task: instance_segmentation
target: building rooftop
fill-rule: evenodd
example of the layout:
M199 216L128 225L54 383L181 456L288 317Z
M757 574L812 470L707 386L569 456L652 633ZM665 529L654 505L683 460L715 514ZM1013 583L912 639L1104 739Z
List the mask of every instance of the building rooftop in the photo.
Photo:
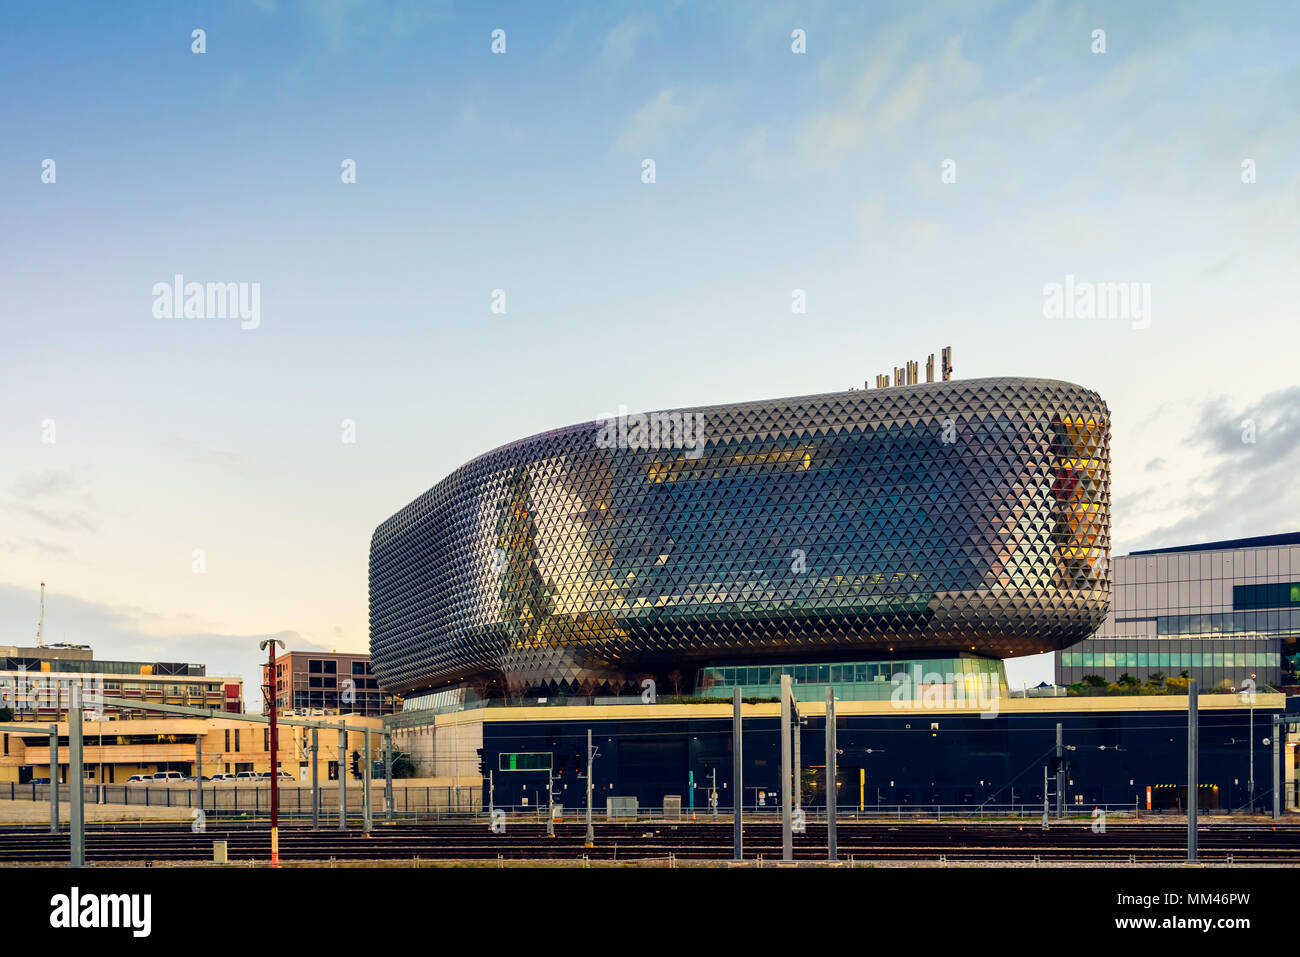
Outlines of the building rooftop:
M1270 535L1235 539L1180 546L1133 551L1128 554L1132 556L1184 552L1226 550L1288 545L1300 545L1300 531Z

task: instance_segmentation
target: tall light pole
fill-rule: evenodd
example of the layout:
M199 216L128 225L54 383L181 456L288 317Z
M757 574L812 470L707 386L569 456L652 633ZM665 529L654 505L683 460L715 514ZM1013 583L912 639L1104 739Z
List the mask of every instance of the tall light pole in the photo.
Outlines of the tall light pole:
M837 823L836 819L837 801L837 740L833 685L829 684L826 687L826 711L825 728L827 819L828 849L828 861L834 862L837 858Z
M264 687L264 692L270 704L269 729L271 796L271 866L278 866L278 800L279 796L278 773L278 739L275 668L275 646L285 647L284 642L277 639L265 639L260 642L259 648L268 652L267 683Z
M1249 695L1250 715L1249 772L1249 783L1248 788L1250 807L1250 813L1254 814L1255 802L1255 784L1253 754L1253 708L1255 701L1255 680L1256 676L1253 672L1250 677L1252 682Z
M1198 698L1198 688L1196 680L1189 680L1188 700L1188 728L1187 819L1187 863L1197 862L1198 848L1197 818L1199 791L1198 768L1199 729Z
M594 833L592 819L593 778L593 764L596 753L592 740L592 731L589 727L587 737L586 812L586 824L585 847L590 848L594 847Z
M782 674L780 681L780 738L781 784L782 856L784 862L792 862L792 803L791 750L791 721L792 715L791 698L792 698L790 674Z

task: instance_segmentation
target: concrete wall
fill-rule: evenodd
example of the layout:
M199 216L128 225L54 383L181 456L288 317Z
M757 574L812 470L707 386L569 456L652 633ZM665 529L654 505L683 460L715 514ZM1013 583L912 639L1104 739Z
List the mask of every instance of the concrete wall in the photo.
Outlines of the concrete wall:
M483 730L481 716L474 712L464 712L455 714L439 716L438 723L394 730L394 748L407 753L415 764L417 776L459 780L463 784L480 783L477 749L483 747Z

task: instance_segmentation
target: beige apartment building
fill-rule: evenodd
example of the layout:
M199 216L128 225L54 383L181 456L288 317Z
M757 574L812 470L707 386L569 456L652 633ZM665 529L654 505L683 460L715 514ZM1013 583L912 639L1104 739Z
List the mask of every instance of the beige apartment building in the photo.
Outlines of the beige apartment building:
M134 775L151 775L158 771L177 771L183 776L195 775L201 747L203 777L218 773L267 772L271 769L270 730L267 725L223 718L155 717L95 721L88 715L83 722L83 754L85 783L123 784ZM49 734L38 732L33 721L33 733L0 732L0 783L21 783L50 777ZM364 756L364 733L347 731L347 742L340 761L339 734L334 728L320 729L317 773L320 781L337 780L340 766L348 778L352 752ZM301 782L310 783L311 729L291 726L279 726L276 765ZM65 714L59 722L58 781L68 781L68 728ZM334 724L341 723L381 730L382 719L352 716L322 716L313 720ZM372 760L380 760L381 736L371 735Z

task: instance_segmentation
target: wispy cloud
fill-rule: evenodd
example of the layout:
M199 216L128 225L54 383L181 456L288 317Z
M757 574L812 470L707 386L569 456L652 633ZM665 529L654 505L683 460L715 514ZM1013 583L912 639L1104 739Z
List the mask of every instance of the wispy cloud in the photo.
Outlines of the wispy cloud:
M1134 548L1155 547L1272 533L1300 527L1300 488L1293 479L1300 469L1300 386L1273 392L1256 402L1240 407L1223 398L1206 402L1183 444L1196 452L1186 461L1206 463L1202 470L1181 476L1175 496L1167 506L1180 517L1149 532L1135 542Z
M649 155L677 142L683 134L720 108L724 98L718 88L702 88L686 91L674 88L665 88L636 111L624 125L617 137L615 147L619 151L639 155Z

